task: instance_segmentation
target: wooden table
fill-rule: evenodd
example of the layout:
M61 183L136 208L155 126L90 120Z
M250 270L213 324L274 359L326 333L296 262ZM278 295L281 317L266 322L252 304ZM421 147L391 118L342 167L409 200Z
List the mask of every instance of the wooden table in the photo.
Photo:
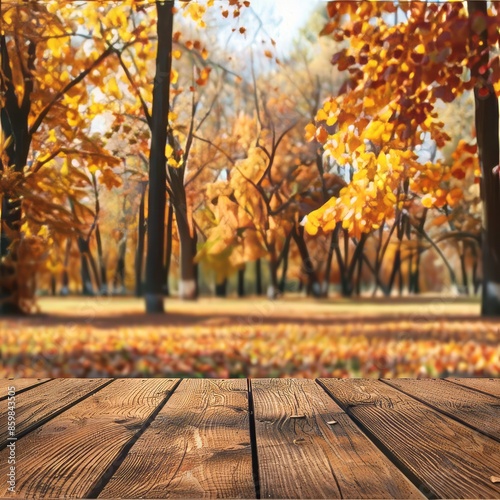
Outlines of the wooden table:
M500 379L394 380L338 379L230 379L21 379L0 381L0 497L45 498L165 498L169 497L274 498L500 498L500 485L494 478L500 476ZM15 386L15 436L8 436L8 386ZM8 491L9 457L15 457L15 493Z

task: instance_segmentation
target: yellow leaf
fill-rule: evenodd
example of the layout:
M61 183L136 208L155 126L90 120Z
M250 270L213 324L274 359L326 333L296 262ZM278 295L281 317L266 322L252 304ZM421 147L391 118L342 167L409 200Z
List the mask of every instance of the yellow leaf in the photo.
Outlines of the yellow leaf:
M370 108L374 106L375 104L375 102L373 98L366 96L365 96L363 100L363 106L366 108Z
M205 25L202 18L206 11L205 6L193 1L191 1L184 6L185 9L184 16L189 16L192 20L197 22L200 27L204 27Z
M79 113L73 109L69 109L67 112L67 123L72 127L74 127L78 125L80 121Z
M425 46L422 44L418 44L414 49L414 51L418 54L424 54L425 52Z
M330 115L326 121L326 122L328 126L332 126L336 123L337 119L334 115Z
M306 141L310 142L311 141L315 138L316 131L316 127L313 123L309 123L305 128L305 137Z
M171 75L170 80L172 84L176 84L177 83L179 74L178 73L175 69L172 69L171 71Z
M317 234L319 226L319 224L313 212L308 215L304 217L305 218L301 221L301 225L303 225L305 230L308 234L313 235Z
M48 226L44 225L42 225L37 234L39 236L45 239L47 239L48 238L50 234L49 231Z
M50 129L48 138L45 140L48 142L54 143L57 142L57 138L55 129Z
M433 206L434 200L431 194L429 192L422 197L422 205L427 208L431 208Z
M316 121L326 121L328 118L328 116L324 109L319 109L316 115Z
M65 176L69 174L70 161L69 157L66 156L65 160L62 167L61 168L61 174Z
M114 97L118 99L122 99L123 95L118 86L116 79L114 77L109 80L108 81L107 85L109 94Z
M51 52L53 56L57 58L61 56L62 52L61 47L61 43L60 39L50 38L47 42L47 47Z

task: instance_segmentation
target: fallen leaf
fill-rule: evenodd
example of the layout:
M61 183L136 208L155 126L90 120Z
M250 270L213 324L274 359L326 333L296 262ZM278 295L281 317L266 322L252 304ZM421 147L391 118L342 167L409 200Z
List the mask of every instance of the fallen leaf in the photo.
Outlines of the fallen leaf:
M302 443L306 441L305 440L304 438L296 438L298 439L294 439L293 443L296 444Z
M327 424L330 425L334 425L338 423L337 421L333 420L332 421L328 421Z
M494 483L500 483L500 477L496 476L491 476L490 479L491 482Z
M306 418L306 416L304 415L291 415L290 418L298 419L302 418Z

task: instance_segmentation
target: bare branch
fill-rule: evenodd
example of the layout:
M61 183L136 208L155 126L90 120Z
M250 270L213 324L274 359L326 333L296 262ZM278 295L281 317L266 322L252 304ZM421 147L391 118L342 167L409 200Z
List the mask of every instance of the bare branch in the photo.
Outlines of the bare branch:
M36 132L47 115L55 103L61 99L65 94L84 79L87 75L110 55L117 51L112 47L108 47L89 67L84 70L76 77L65 85L62 89L58 91L50 102L44 107L35 120L28 132L30 136Z
M211 141L195 134L192 136L196 139L206 143L210 145L222 153L231 163L234 166L235 162L231 157L230 155L217 145Z
M137 95L141 103L142 108L145 116L146 121L150 129L152 128L152 118L147 104L141 94L139 89L134 81L130 72L123 60L122 54L117 52L117 56L119 60L121 66L124 72Z

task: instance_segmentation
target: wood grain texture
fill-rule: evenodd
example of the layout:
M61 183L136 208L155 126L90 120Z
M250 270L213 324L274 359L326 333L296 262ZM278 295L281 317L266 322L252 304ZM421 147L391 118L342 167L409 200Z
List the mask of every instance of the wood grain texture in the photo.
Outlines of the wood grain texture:
M35 428L60 413L91 393L109 383L110 379L57 379L40 385L29 390L16 395L15 403L16 433L18 437ZM0 450L7 445L7 404L4 403L0 408Z
M178 381L170 379L120 379L115 381L17 441L16 450L17 483L15 495L8 493L6 481L0 481L0 497L43 498L61 498L66 497L83 498L105 479L104 474L119 456L122 449L132 439L167 396ZM6 477L8 448L0 452L0 477Z
M500 469L500 448L497 442L451 419L380 381L357 379L320 379L320 381L335 399L387 452L395 458L426 495L447 498L500 498L500 485L491 483L490 477L497 474Z
M12 379L0 379L0 400L3 400L7 398L8 387L15 387L16 395L32 387L45 383L51 379L45 378L26 378Z
M480 391L500 398L500 378L447 378L446 380L456 384Z
M383 381L449 416L458 420L495 439L500 441L500 402L498 398L481 393L474 390L440 380L425 379L421 380L411 379L392 379Z
M366 437L338 405L313 380L295 379L256 379L251 382L255 416L255 425L258 455L261 498L422 498L420 492ZM333 421L337 424L327 424Z
M247 382L241 379L229 380L183 380L146 432L141 436L99 496L103 498L125 497L130 498L164 498L177 497L200 498L207 497L230 498L256 498L252 474L252 461L249 424Z

